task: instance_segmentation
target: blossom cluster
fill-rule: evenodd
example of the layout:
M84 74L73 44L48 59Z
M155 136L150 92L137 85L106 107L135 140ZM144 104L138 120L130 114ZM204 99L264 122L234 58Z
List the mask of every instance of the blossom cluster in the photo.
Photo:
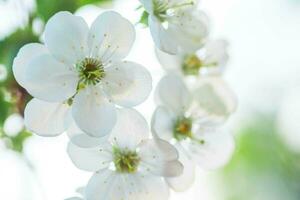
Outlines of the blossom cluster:
M148 16L148 23L155 45L157 58L167 73L160 81L155 90L155 102L157 106L152 118L151 127L140 113L133 108L146 100L152 89L152 78L147 69L138 63L125 60L135 40L135 28L129 21L116 12L107 11L98 16L90 28L83 19L68 12L59 12L50 18L45 26L44 37L44 44L36 43L28 44L21 48L13 63L13 70L16 81L34 97L27 105L24 114L24 122L27 129L41 136L56 136L66 132L70 139L67 151L74 165L83 170L93 172L93 175L82 192L83 200L134 200L145 199L168 200L170 188L179 192L188 189L194 181L196 164L204 169L215 169L227 163L234 149L233 137L221 126L235 110L236 103L234 96L221 77L228 59L226 40L214 40L209 37L209 26L208 17L198 8L198 2L191 0L139 0Z

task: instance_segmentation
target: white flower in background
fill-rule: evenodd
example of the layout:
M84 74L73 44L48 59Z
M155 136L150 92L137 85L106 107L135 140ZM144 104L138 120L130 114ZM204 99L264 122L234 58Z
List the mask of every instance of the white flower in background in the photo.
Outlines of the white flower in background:
M228 45L227 41L223 40L211 40L206 42L204 46L199 50L194 53L188 52L183 51L176 55L170 55L161 51L158 49L156 49L156 54L158 59L160 63L167 72L170 72L185 76L190 75L198 76L199 75L213 75L220 74L223 72L226 65L228 61L229 56L227 51Z
M0 82L4 81L5 80L6 80L8 73L6 68L5 65L0 64Z
M70 142L68 146L68 154L75 165L80 169L95 172L86 187L85 192L85 198L88 200L117 200L121 199L126 200L138 199L149 200L164 200L168 199L169 193L169 189L164 181L163 177L171 177L181 175L183 168L178 159L178 154L175 148L168 143L162 140L149 139L149 129L146 120L136 111L132 109L120 109L118 112L118 120L116 125L112 131L109 142L94 144L89 148L82 148Z
M13 71L17 81L23 87L35 98L29 102L25 110L25 124L28 129L42 136L57 136L66 130L74 119L77 125L88 134L95 137L101 137L109 133L116 122L116 110L115 105L130 107L138 105L147 98L152 88L151 74L142 66L132 62L122 61L129 52L135 39L135 32L134 27L131 23L116 12L108 11L100 15L89 28L83 18L75 16L68 12L60 12L54 15L46 24L44 33L45 45L34 43L25 45L19 52L13 63Z
M45 24L43 20L41 18L37 17L34 19L33 18L32 25L32 30L35 35L40 36L42 34Z
M208 20L206 15L202 11L198 10L196 4L195 0L139 0L143 5L145 9L149 14L148 22L149 26L155 45L161 50L167 53L172 54L177 54L179 50L185 50L183 51L193 52L200 48L203 44L208 34Z
M24 128L24 120L22 116L18 113L13 113L15 114L11 114L4 122L3 129L4 133L8 136L13 137L17 136Z
M156 93L159 106L157 108L152 119L152 131L158 137L174 144L180 155L179 160L184 166L184 171L181 176L174 178L165 178L169 185L176 191L182 191L187 189L193 183L195 170L195 163L204 169L214 169L224 165L229 161L234 150L234 141L232 135L221 130L221 126L230 113L234 111L234 101L231 93L224 86L219 92L215 83L209 82L203 83L199 85L199 89L190 93L181 80L176 76L169 75L163 78L159 83L157 87ZM193 95L199 95L199 99ZM227 100L231 97L231 103Z

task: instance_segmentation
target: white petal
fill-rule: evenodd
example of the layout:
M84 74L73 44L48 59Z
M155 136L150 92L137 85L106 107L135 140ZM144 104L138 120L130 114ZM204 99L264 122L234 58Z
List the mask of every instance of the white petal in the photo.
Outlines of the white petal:
M70 108L67 104L59 103L50 103L33 98L27 105L24 112L24 116L25 120L24 122L26 127L31 131L41 136L56 136L62 133L67 129L70 124L72 120L70 112Z
M197 50L202 47L209 32L208 27L207 16L201 11L194 9L193 11L189 10L176 12L174 17L169 19L169 24L168 28L169 34L172 38L172 39L178 43L182 50L189 52L193 52Z
M139 156L140 154L142 160L146 162L151 162L154 160L160 162L172 161L178 159L178 153L176 149L170 144L167 142L163 140L157 139L149 139L142 141L142 143L138 146L140 147Z
M68 145L67 150L68 154L70 157L75 166L79 168L80 169L88 171L96 171L104 169L109 167L110 164L113 160L112 153L111 151L112 147L107 143L98 146L94 148L82 148L70 142Z
M122 176L123 183L123 187L125 192L126 200L165 200L169 199L169 189L167 185L164 180L160 177L157 177L149 175L133 174L132 175L128 175L124 179Z
M138 144L143 140L149 137L149 128L147 123L143 116L140 113L133 109L118 109L117 122L111 133L111 141L120 148L126 148L130 149L135 150Z
M112 11L108 11L101 14L94 22L91 27L89 34L88 42L90 49L91 56L99 58L104 64L111 63L118 61L122 59L127 56L132 46L135 39L135 31L134 27L128 20L124 18L119 14Z
M36 43L29 43L31 44L24 45L19 51L13 63L13 70L14 76L16 80L22 87L26 88L26 83L27 83L25 79L25 73L27 69L29 63L32 59L44 54L49 54L48 50L47 49L44 45Z
M196 88L193 93L195 98L196 103L206 112L208 118L210 117L214 118L218 117L219 118L226 118L236 110L237 101L235 96L224 81L218 77L207 77L202 79L198 81Z
M224 66L227 62L229 57L227 51L228 46L228 42L225 40L221 40L211 40L206 43L204 49L205 47L205 58L204 63L206 64L217 63L218 66Z
M173 137L173 131L175 124L176 116L170 111L165 107L161 106L159 106L155 111L152 117L152 121L151 126L153 134L156 134L158 137L167 141L170 141Z
M69 198L64 200L85 200L83 198L77 197L73 197Z
M80 129L78 127L74 121L71 126L68 128L67 133L69 137L71 142L76 145L83 148L88 148L95 147L99 145L108 140L108 136L100 137L101 138L92 137L85 133Z
M121 62L109 67L105 70L105 76L103 80L103 86L106 92L113 100L117 104L121 106L128 107L132 107L137 105L141 103L146 100L150 93L152 89L152 79L150 74L148 70L142 66L138 64L131 62Z
M94 174L89 181L86 187L85 194L86 199L89 200L99 200L99 198L107 200L116 200L123 196L115 196L120 193L118 192L117 194L116 189L116 187L115 187L117 180L115 172L108 169L104 169L104 170L99 171Z
M86 193L86 198L89 200L99 200L99 198L107 200L117 200L121 199L126 200L167 200L169 196L169 189L165 183L160 177L156 177L137 174L118 174L114 172L107 170L103 170L93 175L89 182L87 186Z
M80 187L76 189L76 192L79 194L84 195L85 189L85 187Z
M156 93L158 102L157 103L165 106L169 108L174 112L178 113L182 113L188 109L190 105L191 100L191 96L188 90L183 82L179 77L172 75L168 75L164 77L163 77L158 84L156 89Z
M144 8L148 13L152 14L154 10L153 5L153 1L151 0L139 0L141 4L142 4Z
M195 3L197 5L199 1L200 0L168 0L169 4L173 6L176 5L184 3L192 3L192 2L194 3L190 5L192 6L185 6L188 7L194 7ZM182 9L185 7L180 8Z
M183 165L184 169L182 174L180 176L176 177L172 177L166 178L166 180L168 184L171 188L177 192L182 192L186 190L191 187L194 182L195 178L195 165L191 159L191 158L188 157L185 149L180 146L182 145L178 144L177 143L176 147L179 153L179 160Z
M89 30L88 26L82 17L72 15L71 13L63 11L65 12L59 12L50 18L45 27L45 43L50 52L54 56L60 61L65 62L69 64L76 64L80 60L84 59L88 55L87 40L88 30Z
M155 50L156 54L157 57L159 61L162 66L167 72L171 72L177 74L177 75L181 75L182 73L182 67L183 59L183 55L179 54L175 55L171 55L160 50L156 48Z
M157 163L149 163L143 162L140 167L141 172L147 173L158 176L169 177L176 177L182 174L183 172L183 166L178 160L174 160L172 161Z
M229 162L231 158L235 148L235 144L234 139L232 135L226 132L219 131L207 132L209 131L201 132L201 130L198 132L196 132L196 137L200 140L204 141L204 145L199 143L200 142L194 141L187 146L190 155L194 160L194 161L198 163L201 168L210 170L218 168L223 166Z
M159 139L154 139L156 140L147 140L143 141L140 145L139 155L141 159L141 170L150 173L157 175L168 177L170 177L177 176L181 174L183 170L183 167L181 163L177 160L178 158L178 153L176 149L170 144L169 143Z
M116 122L116 109L114 105L109 101L105 95L98 86L89 86L82 90L75 96L73 104L72 113L74 119L78 127L82 130L88 134L93 137L102 137L110 133Z
M148 22L149 24L149 28L151 32L152 37L157 48L161 49L160 50L170 54L177 54L178 48L177 41L173 39L167 28L166 30L156 17L150 15Z
M76 74L68 68L68 66L55 60L52 56L44 54L31 60L28 64L29 65L26 69L24 78L26 82L26 88L29 93L33 96L37 98L45 101L56 102L60 102L65 100L71 97L75 94L77 87L78 78Z

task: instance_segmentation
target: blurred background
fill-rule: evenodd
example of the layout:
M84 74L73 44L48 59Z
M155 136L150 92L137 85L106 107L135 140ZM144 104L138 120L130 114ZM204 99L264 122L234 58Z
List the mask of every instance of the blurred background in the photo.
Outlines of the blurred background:
M300 200L300 0L201 0L200 8L207 12L212 22L212 33L214 38L226 38L230 44L230 62L224 77L238 96L239 104L237 112L230 118L226 126L236 137L236 151L230 163L222 169L209 172L198 170L195 185L186 192L178 194L172 193L171 200L187 199L194 200ZM72 164L65 151L68 138L64 135L54 138L44 138L33 135L24 129L22 115L26 103L30 98L24 90L18 86L13 77L11 69L13 59L21 46L30 42L38 42L43 40L42 33L45 22L57 11L67 10L82 16L90 23L105 9L115 9L135 24L140 20L141 12L135 9L139 6L138 0L0 0L0 199L11 200L61 200L74 195L77 188L86 184L91 174L79 170ZM148 30L137 24L137 40L128 59L143 64L151 71L154 81L154 86L164 73L155 57L153 43ZM138 108L149 120L155 107L151 97Z

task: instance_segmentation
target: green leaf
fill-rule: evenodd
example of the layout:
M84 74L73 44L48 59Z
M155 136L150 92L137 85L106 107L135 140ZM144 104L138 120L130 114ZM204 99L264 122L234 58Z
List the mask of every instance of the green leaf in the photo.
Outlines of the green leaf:
M147 28L148 26L148 20L149 14L145 11L144 10L140 18L139 23L145 25Z
M78 5L81 6L88 4L97 4L99 5L107 3L112 2L112 0L78 0Z
M60 11L64 11L75 12L78 7L78 0L37 0L37 15L43 19L44 21L48 21L48 19L56 13Z
M56 13L60 11L68 11L72 13L73 13L79 8L82 6L89 4L97 4L101 5L103 3L107 3L113 1L111 0L37 0L37 15L42 18L45 22L49 20L48 19Z

